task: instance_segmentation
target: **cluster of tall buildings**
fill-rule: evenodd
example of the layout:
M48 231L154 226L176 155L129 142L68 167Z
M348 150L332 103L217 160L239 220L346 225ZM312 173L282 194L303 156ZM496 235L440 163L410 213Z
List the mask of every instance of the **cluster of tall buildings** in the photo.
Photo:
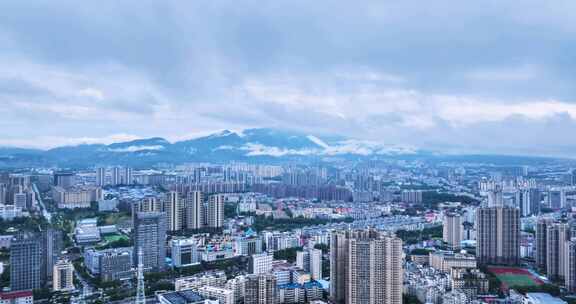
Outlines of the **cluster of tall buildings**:
M114 167L110 168L102 167L96 167L96 185L101 187L111 185L111 186L126 185L130 185L134 183L133 169L128 167Z
M164 214L168 231L179 231L184 229L195 230L205 228L213 228L215 229L222 228L224 224L224 209L225 197L221 194L204 195L204 193L197 191L189 192L183 195L175 191L167 192L163 197L148 197L133 203L132 213L134 217L138 212L160 212Z
M45 286L48 281L52 281L54 286L61 288L70 288L70 276L68 275L71 267L69 262L60 261L60 257L63 247L62 232L50 229L47 229L39 233L34 233L30 232L17 234L11 241L10 250L10 287L12 291L39 289Z
M132 210L134 225L134 248L142 248L143 252L144 267L145 271L162 271L165 266L166 244L165 246L167 232L175 232L187 229L196 230L204 228L219 229L224 226L224 195L216 194L206 196L201 192L191 192L182 197L178 192L170 191L162 198L150 197L133 203ZM182 242L176 242L172 244L172 248L185 250L195 255L195 244L190 244L193 248L187 249ZM192 264L198 261L196 257L179 255L181 264Z
M36 192L33 190L30 176L4 173L0 173L0 219L7 220L12 220L15 218L24 216L26 211L35 208L36 204Z
M520 258L520 209L512 207L479 207L476 211L477 246L476 253L479 264L518 265Z
M573 226L567 222L554 220L546 218L542 218L537 222L536 229L536 265L541 271L545 272L548 278L556 282L564 283L564 284L570 292L576 292L576 240Z
M336 231L331 235L330 248L330 298L335 303L356 304L367 303L398 304L402 303L402 283L403 279L402 260L402 241L398 238L387 233L369 229L370 230L358 230Z

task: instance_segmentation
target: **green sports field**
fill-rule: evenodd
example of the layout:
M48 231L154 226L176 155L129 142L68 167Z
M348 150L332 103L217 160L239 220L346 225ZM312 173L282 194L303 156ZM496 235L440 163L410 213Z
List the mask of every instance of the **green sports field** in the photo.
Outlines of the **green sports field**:
M127 236L118 234L114 234L112 235L108 235L104 236L104 240L109 243L121 240L129 240L129 238Z
M517 287L531 287L540 286L541 284L533 279L533 278L525 275L509 274L499 274L501 275L497 275L498 279L503 283L512 288Z
M527 270L526 269L510 267L489 267L489 271L495 275L505 286L509 288L522 287L536 287L542 285L543 283L542 281Z

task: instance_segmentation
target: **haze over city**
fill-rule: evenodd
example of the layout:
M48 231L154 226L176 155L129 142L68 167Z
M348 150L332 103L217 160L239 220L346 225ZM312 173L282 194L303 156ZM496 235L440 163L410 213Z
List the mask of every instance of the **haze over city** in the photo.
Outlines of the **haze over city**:
M576 138L576 1L500 0L461 1L369 0L363 1L149 0L97 1L1 0L0 5L0 304L576 304Z

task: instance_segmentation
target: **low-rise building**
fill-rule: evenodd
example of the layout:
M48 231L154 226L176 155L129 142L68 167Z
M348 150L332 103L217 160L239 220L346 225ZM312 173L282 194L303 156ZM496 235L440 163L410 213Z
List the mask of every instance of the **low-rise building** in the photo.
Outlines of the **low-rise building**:
M24 212L23 212L21 207L18 207L14 205L8 205L0 204L0 219L7 221L10 221L16 218L20 217L24 217Z
M156 295L157 301L161 304L218 304L218 301L216 300L213 301L206 299L196 292L191 290L185 290L181 291L169 292L164 293L160 293Z
M84 262L88 270L91 274L99 276L104 281L123 280L133 278L133 247L126 247L124 248L117 248L102 250L96 250L92 248L85 250L84 255Z
M206 272L195 275L189 277L179 278L175 280L175 291L190 290L196 290L201 287L206 286L221 287L225 287L227 280L225 272L221 271L215 271L211 272Z
M290 283L291 284L278 285L278 297L280 303L305 303L306 300L305 295L305 291L302 284Z
M565 304L569 303L565 301L559 298L558 298L546 293L527 293L523 304Z
M219 304L235 304L236 302L234 291L230 289L218 287L210 286L202 286L196 290L199 294L205 298L209 299L218 300Z
M478 294L484 294L488 292L489 288L489 281L486 275L478 269L474 268L459 268L453 267L451 271L451 278L452 282L451 286L453 291L458 291L466 295L469 302L475 301Z
M57 186L52 189L52 195L53 199L57 204L58 208L63 209L86 208L90 207L91 202L95 202L103 199L102 189L98 187L81 187L65 188Z
M103 199L98 201L98 211L100 212L113 211L117 210L117 207L119 203L119 200L115 198L111 199Z
M459 291L452 291L448 293L447 293L442 296L442 304L465 304L470 303L468 299L465 294Z
M85 219L81 220L76 223L75 234L75 239L78 244L91 244L96 243L101 241L101 237L100 232L97 225L97 218L90 219Z
M476 256L472 255L463 253L459 253L447 252L442 251L440 252L430 252L430 266L439 270L445 272L449 273L453 267L464 268L477 268Z
M0 304L33 304L34 300L33 298L33 294L31 290L26 290L28 291L23 291L1 292L0 295Z
M227 281L225 285L226 288L234 291L234 296L236 303L244 302L243 301L245 296L246 290L246 280L245 276L240 275L242 276L237 276Z

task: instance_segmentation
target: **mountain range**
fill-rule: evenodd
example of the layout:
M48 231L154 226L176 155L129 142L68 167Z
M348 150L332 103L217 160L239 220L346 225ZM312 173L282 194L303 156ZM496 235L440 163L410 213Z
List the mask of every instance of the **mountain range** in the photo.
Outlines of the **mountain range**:
M0 167L15 167L54 166L75 168L79 167L89 167L97 165L127 165L137 167L144 167L162 163L173 164L196 162L211 162L220 163L232 161L243 161L255 163L275 163L346 160L361 159L441 157L436 154L409 146L387 145L374 142L351 139L338 136L319 136L277 129L259 128L235 132L226 130L206 136L172 143L165 139L157 137L110 144L85 144L74 146L59 147L47 150L15 148L0 148ZM475 158L486 158L486 156L475 156Z

